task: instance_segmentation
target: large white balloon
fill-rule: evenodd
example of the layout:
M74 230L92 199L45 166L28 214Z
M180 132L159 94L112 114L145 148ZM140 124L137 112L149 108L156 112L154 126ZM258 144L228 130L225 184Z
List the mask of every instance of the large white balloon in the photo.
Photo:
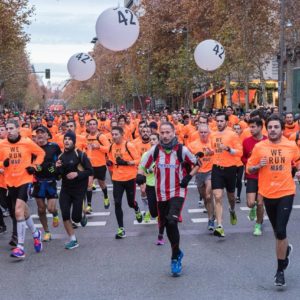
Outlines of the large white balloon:
M197 65L202 69L206 71L213 71L220 67L223 63L225 59L225 51L223 46L218 42L214 40L210 39L209 40L201 41L203 42L199 43L195 50L194 54L194 58Z
M113 51L119 51L127 49L131 47L135 43L138 38L140 29L139 22L137 18L133 12L129 9L122 7L117 8L110 8L104 11L98 18L96 25L96 32L98 40L102 46Z
M83 53L75 53L69 60L67 66L68 71L72 79L74 79L80 81L84 81L90 79L94 74L96 69L96 65L94 60L89 54Z

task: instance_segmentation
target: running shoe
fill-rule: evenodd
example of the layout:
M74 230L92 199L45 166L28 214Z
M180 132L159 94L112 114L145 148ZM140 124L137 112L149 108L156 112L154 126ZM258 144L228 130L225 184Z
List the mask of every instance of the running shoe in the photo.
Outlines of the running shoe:
M257 223L254 225L254 229L253 234L255 236L261 236L262 234L262 225Z
M221 237L225 237L225 233L223 227L219 225L220 226L217 226L214 230L214 232L213 232L215 236Z
M73 229L77 229L78 227L78 225L74 222L72 222L72 227Z
M143 219L143 216L141 212L139 211L141 210L139 210L135 212L136 218L136 220L139 222L137 223L142 223Z
M274 278L275 278L274 282L275 286L283 287L287 284L285 284L284 272L282 271L277 271L277 272Z
M121 239L126 237L125 229L123 227L119 227L121 228L118 228L117 233L115 236L116 239Z
M256 204L254 207L250 209L249 216L250 221L254 221L256 218Z
M17 247L18 240L17 236L14 235L13 234L9 243L9 245L13 247Z
M182 251L181 250L177 258L178 259L172 259L171 262L171 272L174 277L176 277L180 276L180 274L182 270L182 259L184 255Z
M85 209L85 213L89 215L91 214L93 210L92 209L91 205L89 203Z
M151 219L151 215L149 211L147 211L144 215L144 221L145 223L149 223Z
M75 248L79 247L79 244L77 240L73 240L69 241L69 242L65 244L65 249L70 250L74 249Z
M285 271L288 267L290 263L290 258L292 251L293 253L293 248L292 244L289 244L287 250L284 269Z
M43 242L49 242L51 239L51 233L49 232L45 232L43 236Z
M37 253L41 252L43 247L42 246L42 235L40 230L37 230L38 234L38 236L33 238L34 240L34 248Z
M156 242L156 245L161 246L159 245L164 245L165 243L165 242L162 235L158 235L158 238Z
M241 201L240 197L236 197L235 199L236 203L241 203Z
M92 191L95 191L96 189L96 184L93 183L92 187Z
M86 214L83 214L82 218L80 222L81 226L84 227L87 225L88 221Z
M104 208L107 209L110 207L110 201L108 197L106 198L104 198Z
M18 247L17 247L13 249L10 255L12 257L19 259L23 259L25 258L25 254L24 250Z
M52 222L52 226L54 227L58 227L59 225L59 216L54 216Z
M207 227L209 231L214 231L215 227L214 224L214 220L212 219L213 220L208 220L208 227Z
M235 211L233 209L233 212L230 208L229 212L230 210L230 221L231 225L236 225L237 223L237 216Z
M3 233L7 232L7 227L5 226L0 226L0 234L5 234Z

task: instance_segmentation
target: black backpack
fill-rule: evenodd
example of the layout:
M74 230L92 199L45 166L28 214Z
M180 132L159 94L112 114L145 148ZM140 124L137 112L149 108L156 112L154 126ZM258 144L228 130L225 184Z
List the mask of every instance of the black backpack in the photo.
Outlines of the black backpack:
M191 171L191 165L185 162L184 163L183 156L183 144L178 144L178 147L176 152L178 160L182 166L186 171L186 172L188 175ZM154 150L153 157L154 162L156 163L158 157L159 151L160 150L159 147L161 146L157 145L156 145Z

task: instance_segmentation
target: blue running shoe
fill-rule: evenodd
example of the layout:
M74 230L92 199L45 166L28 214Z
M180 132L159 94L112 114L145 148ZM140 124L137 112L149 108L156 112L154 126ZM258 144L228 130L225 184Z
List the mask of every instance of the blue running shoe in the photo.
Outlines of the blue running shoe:
M43 247L42 242L42 235L40 230L36 230L38 231L38 236L36 237L34 237L34 248L37 253L41 252Z
M171 262L171 272L173 276L173 277L177 277L180 276L181 270L181 263L180 265L177 259L172 259Z
M180 276L180 274L182 270L182 259L184 255L182 251L181 250L177 258L178 259L172 259L171 262L171 272L174 277L176 277Z
M22 248L17 247L13 249L10 255L11 257L19 259L23 259L25 258L25 254L24 250L20 249Z

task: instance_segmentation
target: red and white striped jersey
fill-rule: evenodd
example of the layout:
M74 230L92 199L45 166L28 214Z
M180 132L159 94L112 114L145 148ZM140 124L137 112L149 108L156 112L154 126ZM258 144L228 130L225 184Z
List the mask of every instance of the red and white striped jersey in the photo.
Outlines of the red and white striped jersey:
M177 156L178 144L172 150L168 151L164 150L159 145L159 150L157 158L155 163L154 174L155 172L156 186L155 184L157 199L159 201L167 201L175 197L179 197L186 198L187 188L181 188L180 183L183 178L186 174L186 170L183 166L183 163L192 164L196 164L197 161L194 155L183 145L182 152L182 158L183 162L181 164ZM156 146L153 146L145 155L142 160L140 166L148 169L152 164L154 160L154 151Z

